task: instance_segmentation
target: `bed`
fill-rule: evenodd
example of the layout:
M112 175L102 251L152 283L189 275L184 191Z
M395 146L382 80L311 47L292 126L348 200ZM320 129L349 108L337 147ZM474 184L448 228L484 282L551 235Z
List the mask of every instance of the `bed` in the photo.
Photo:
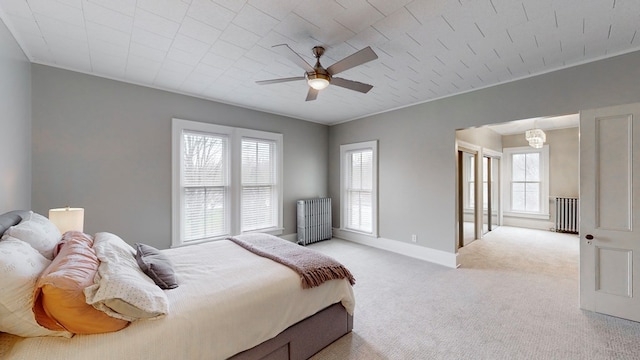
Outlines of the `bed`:
M157 317L132 321L121 330L99 334L80 335L76 333L73 337L55 336L23 337L0 332L0 358L5 359L174 359L179 358L200 359L306 359L353 329L354 296L350 281L346 279L333 279L311 288L303 289L299 275L288 267L250 251L229 240L222 240L160 251L171 262L179 287L162 291L167 297L167 312ZM0 216L0 235L23 220L30 212L11 212ZM95 235L96 244L102 237L116 235L99 233Z

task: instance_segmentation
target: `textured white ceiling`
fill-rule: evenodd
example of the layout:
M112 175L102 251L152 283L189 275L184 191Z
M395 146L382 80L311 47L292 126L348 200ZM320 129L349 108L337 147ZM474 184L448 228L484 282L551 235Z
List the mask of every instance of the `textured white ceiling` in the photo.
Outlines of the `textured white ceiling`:
M326 124L333 124L602 58L640 49L640 1L618 0L236 0L0 0L0 15L32 62L64 68ZM311 47L318 45L328 47L322 62L325 67L369 45L380 59L341 73L340 77L375 85L367 95L334 86L322 90L316 101L305 102L307 87L305 81L259 86L254 81L283 77L302 76L305 72L272 50L270 46L286 43L312 63Z

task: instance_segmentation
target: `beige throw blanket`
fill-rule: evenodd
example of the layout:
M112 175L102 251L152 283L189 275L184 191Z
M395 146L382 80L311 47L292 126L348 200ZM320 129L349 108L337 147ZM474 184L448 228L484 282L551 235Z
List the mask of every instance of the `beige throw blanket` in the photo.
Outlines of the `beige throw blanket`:
M257 255L268 258L289 267L300 275L302 282L302 287L306 289L318 286L326 281L334 279L347 279L351 285L355 285L355 279L348 269L334 259L326 255L271 235L255 233L257 234L245 234L228 238L230 240L249 251Z

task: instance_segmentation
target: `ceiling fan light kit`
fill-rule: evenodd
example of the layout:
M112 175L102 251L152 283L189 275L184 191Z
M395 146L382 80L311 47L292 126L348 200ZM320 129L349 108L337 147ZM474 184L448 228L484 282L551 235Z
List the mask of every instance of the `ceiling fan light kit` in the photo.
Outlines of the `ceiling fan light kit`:
M325 74L313 73L307 73L307 82L310 87L316 90L320 90L324 89L329 86L330 82L330 76Z
M309 88L306 101L311 101L316 99L319 91L325 89L331 84L351 90L366 93L374 87L371 85L336 77L334 75L378 58L374 51L369 46L337 62L325 69L320 63L320 57L325 53L325 48L321 46L317 46L313 47L312 51L316 59L316 65L312 66L286 44L280 44L272 46L277 50L285 57L305 70L305 76L256 81L257 84L263 85L300 80L306 80Z

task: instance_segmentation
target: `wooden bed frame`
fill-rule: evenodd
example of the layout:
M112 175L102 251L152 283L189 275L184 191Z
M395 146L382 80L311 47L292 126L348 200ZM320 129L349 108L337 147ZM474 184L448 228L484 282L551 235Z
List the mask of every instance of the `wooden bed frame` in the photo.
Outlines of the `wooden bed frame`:
M336 303L301 321L289 327L275 337L247 350L237 354L230 358L234 360L302 360L307 359L338 339L352 331L353 327L353 318L340 303ZM0 236L11 226L18 224L28 212L19 210L0 215Z

